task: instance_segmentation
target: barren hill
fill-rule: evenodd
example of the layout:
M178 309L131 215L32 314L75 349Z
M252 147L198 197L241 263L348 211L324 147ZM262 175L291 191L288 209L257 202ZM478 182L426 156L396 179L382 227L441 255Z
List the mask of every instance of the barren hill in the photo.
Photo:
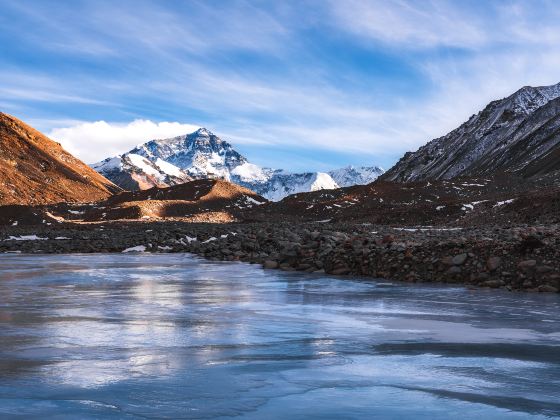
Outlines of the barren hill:
M245 210L264 204L268 201L248 189L226 181L211 179L202 179L164 188L154 187L148 190L125 192L116 195L86 211L84 218L89 221L97 221L121 219L176 218L204 222L228 222L240 220Z
M90 202L104 199L122 190L111 182L82 162L64 150L61 145L14 117L0 112L0 205L17 204L35 205L62 202Z

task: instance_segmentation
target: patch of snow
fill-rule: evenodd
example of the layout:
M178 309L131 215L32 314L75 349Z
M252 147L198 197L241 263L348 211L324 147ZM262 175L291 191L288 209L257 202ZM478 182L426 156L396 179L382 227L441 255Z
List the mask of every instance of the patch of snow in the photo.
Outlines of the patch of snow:
M155 164L163 173L174 176L179 177L185 176L182 170L176 166L168 162L167 162L160 158L156 158Z
M129 158L133 165L140 169L147 174L156 176L160 174L153 166L149 160L142 156L135 154L127 154L128 159Z
M121 156L116 156L114 157L108 158L100 162L90 165L93 169L101 173L105 173L121 169L122 165L122 161Z
M514 199L508 199L510 200L501 201L497 202L493 207L499 207L508 204L509 204L516 200Z
M246 196L246 201L256 205L261 205L265 203L266 202L262 202L258 201L251 197Z
M430 231L455 231L462 230L462 228L443 228L425 227L421 227L419 228L393 228L394 230L401 231L414 232L423 231L421 232Z
M385 172L382 168L377 166L371 167L355 167L351 165L346 167L328 172L332 179L341 187L346 187L354 185L365 185L372 182Z
M9 236L5 241L13 240L17 241L36 240L46 240L49 238L45 238L39 237L36 235L22 235L20 236Z
M146 246L144 245L139 245L137 246L128 248L122 251L122 253L137 252L141 253L146 251Z

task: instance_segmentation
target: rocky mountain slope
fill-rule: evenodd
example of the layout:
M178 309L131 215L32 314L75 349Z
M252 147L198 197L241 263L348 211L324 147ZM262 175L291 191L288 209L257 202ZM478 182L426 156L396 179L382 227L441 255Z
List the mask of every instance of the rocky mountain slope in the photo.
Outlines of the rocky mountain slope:
M83 202L104 199L121 189L85 164L67 152L57 143L21 121L9 115L0 112L0 204L23 204L32 205L62 202Z
M377 167L363 167L359 168L349 167L327 173L321 172L293 173L261 167L251 163L228 143L206 129L202 128L193 133L168 139L153 140L141 145L122 155L104 160L91 166L96 170L123 188L130 190L141 190L155 186L160 187L177 185L193 179L221 179L242 185L271 200L279 200L290 194L327 189L332 189L344 186L370 183L384 171Z
M396 165L383 175L383 179L404 182L432 179L449 179L459 176L489 176L499 173L507 173L524 178L545 174L560 169L560 84L542 87L523 87L509 97L491 102L479 113L470 117L468 121L446 135L430 142L413 153L407 153Z

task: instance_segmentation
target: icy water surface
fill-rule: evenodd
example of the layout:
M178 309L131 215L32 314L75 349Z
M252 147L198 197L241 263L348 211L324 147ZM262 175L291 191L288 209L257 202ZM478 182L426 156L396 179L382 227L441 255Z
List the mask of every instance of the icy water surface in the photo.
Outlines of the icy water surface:
M422 286L267 271L247 264L207 262L188 255L144 255L0 256L0 418L185 418L300 419L306 418L363 419L453 419L547 418L560 416L560 295L526 294L484 290L474 291L459 287Z

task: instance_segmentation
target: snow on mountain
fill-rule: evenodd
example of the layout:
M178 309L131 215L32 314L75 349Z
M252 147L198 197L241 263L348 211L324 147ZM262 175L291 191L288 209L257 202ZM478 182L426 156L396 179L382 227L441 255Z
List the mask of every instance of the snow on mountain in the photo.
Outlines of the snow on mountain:
M326 189L333 189L345 186L372 182L382 171L379 167L361 168L348 167L327 173L319 172L293 173L261 167L251 163L228 143L206 129L202 128L192 133L168 139L151 140L120 156L109 158L91 166L96 170L125 189L135 190L176 185L192 179L212 178L228 180L248 188L270 200L277 201L291 194ZM337 177L341 184L332 177Z
M303 192L307 192L328 189L336 189L340 186L331 178L329 174L320 172L296 173L291 173L280 170L270 171L267 180L243 180L234 176L231 180L256 192L271 201L278 201L289 195Z
M211 177L229 180L229 174L234 168L247 162L228 142L224 141L206 129L202 128L193 133L168 139L150 141L137 147L128 153L137 154L153 161L159 158L179 168L194 178L206 178Z
M354 185L367 185L375 180L384 173L383 169L377 166L371 167L356 167L349 165L350 166L328 172L329 174L334 181L341 187L346 187Z
M153 161L134 153L128 153L123 155L109 158L90 166L122 188L130 190L138 190L150 188L155 186L162 187L183 183L193 179L190 175L170 163L158 158Z
M524 87L508 97L491 102L481 111L459 127L446 135L430 142L414 152L407 152L392 169L383 175L383 179L403 182L427 179L448 179L458 176L483 176L508 172L527 177L560 169L560 134L560 83L552 86L536 87Z

